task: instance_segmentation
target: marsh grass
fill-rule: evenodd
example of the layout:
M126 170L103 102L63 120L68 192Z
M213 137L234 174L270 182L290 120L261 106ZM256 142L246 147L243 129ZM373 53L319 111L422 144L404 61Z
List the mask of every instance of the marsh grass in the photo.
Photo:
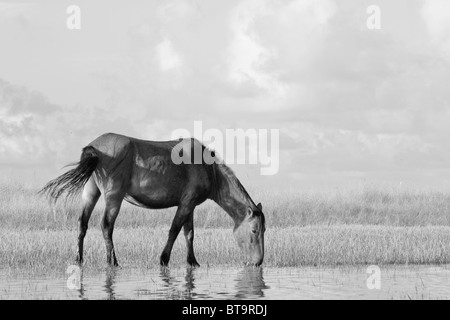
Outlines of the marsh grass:
M351 190L311 192L279 192L271 193L261 190L249 190L255 201L263 203L267 224L265 265L276 267L294 267L310 265L406 264L431 264L450 263L450 196L440 191L429 191L365 186ZM47 200L37 195L38 187L15 183L0 184L0 268L25 268L30 270L55 269L62 270L73 261L76 251L77 221L80 210L79 201L51 206ZM125 203L118 218L114 235L115 244L120 263L125 266L156 268L167 237L167 232L175 212L174 208L163 210L147 210L138 208ZM214 203L209 201L196 208L195 221L196 232L195 247L197 258L202 266L240 265L242 260L232 235L232 220ZM85 243L85 258L89 266L95 268L104 266L105 255L103 238L98 227L104 205L101 200L93 213ZM185 260L185 248L184 239L181 233L173 250L171 264L182 266Z
M435 264L450 263L450 227L396 227L380 226L343 225L339 226L317 226L278 228L268 229L266 236L266 255L264 263L266 267L293 267L317 265L338 265ZM0 229L0 268L18 268L38 271L42 269L63 270L75 259L77 233L74 231L16 230L12 231ZM159 256L165 244L168 228L141 228L118 228L115 232L115 244L120 264L125 267L158 268ZM197 258L204 267L228 266L239 266L243 261L233 239L231 230L223 229L208 229L200 228L197 233L195 245ZM85 259L88 266L94 268L104 268L105 252L103 238L99 230L95 229L89 232L85 241ZM182 235L175 244L170 265L181 267L185 265L185 245Z
M316 225L347 225L351 224L397 226L450 226L450 194L434 190L419 190L387 187L363 186L355 189L301 192L289 191L270 192L258 189L249 190L255 202L262 202L269 228ZM17 183L2 183L0 187L0 227L9 229L28 228L43 230L76 230L80 209L79 198L66 203L62 201L55 206L36 193L40 188ZM149 210L136 207L124 202L116 226L121 228L152 227L169 226L175 213L175 208L156 210ZM209 200L196 208L195 215L195 226L202 228L228 228L232 226L232 221L224 211L213 202ZM90 220L90 226L98 227L104 206L101 198Z

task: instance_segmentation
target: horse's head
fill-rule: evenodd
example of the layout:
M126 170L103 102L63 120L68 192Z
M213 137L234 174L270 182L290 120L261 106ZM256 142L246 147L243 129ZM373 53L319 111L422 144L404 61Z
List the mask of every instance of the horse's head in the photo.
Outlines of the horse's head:
M258 204L255 210L250 207L246 208L246 213L244 218L239 225L236 225L234 229L234 235L240 248L246 257L248 264L258 266L262 264L264 256L264 244L265 222L265 218L263 213L261 204Z

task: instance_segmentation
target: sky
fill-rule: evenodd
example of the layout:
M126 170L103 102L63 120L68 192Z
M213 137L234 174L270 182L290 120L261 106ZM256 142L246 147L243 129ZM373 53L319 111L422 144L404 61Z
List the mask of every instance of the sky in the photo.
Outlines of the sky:
M232 165L241 181L269 190L283 188L337 187L363 183L409 184L413 186L450 188L450 2L445 0L373 0L369 1L305 0L239 0L221 1L200 0L82 1L17 0L0 2L0 179L43 182L64 172L61 168L79 158L81 148L105 132L113 132L149 140L168 140L174 130L184 128L193 131L195 121L202 121L203 129L279 129L279 171L273 175L261 175L259 165ZM80 30L70 30L66 23L70 15L66 10L71 4L80 7ZM368 29L369 5L380 7L380 29Z

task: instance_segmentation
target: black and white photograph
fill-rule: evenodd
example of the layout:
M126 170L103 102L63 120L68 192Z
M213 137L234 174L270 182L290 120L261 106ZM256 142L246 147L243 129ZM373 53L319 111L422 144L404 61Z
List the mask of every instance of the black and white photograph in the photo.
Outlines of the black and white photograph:
M171 300L171 316L213 318L243 316L263 318L277 314L273 300L450 300L450 1L444 0L89 0L0 0L0 300ZM158 310L158 301L145 304Z

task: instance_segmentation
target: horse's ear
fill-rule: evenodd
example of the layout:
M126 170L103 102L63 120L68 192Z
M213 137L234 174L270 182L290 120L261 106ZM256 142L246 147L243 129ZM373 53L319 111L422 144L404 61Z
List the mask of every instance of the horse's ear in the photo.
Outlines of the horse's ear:
M262 204L260 203L258 203L257 207L261 212L262 210Z

